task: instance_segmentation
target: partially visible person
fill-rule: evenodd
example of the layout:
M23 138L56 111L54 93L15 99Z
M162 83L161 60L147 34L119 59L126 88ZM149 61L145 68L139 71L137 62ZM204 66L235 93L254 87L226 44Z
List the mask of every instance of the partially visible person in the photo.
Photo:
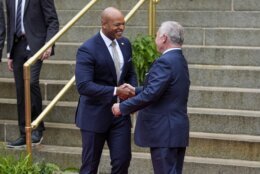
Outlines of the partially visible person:
M132 62L132 50L131 45L128 39L122 36L125 26L125 22L123 14L117 9L113 7L109 7L104 9L101 15L101 30L96 34L81 45L77 52L75 73L77 90L80 95L76 115L76 125L80 128L82 139L82 165L80 169L80 174L96 174L105 142L107 142L110 151L111 165L111 174L127 174L131 158L131 121L128 113L125 117L115 118L111 110L113 104L118 102L119 98L126 99L134 95L134 91L132 91L128 88L120 85L124 83L129 83L135 86L137 82L136 76Z
M190 84L188 67L187 62L182 52L181 48L184 40L183 33L183 28L179 23L172 21L168 21L163 23L162 23L157 33L156 40L157 49L162 55L154 62L147 75L143 88L135 88L136 96L124 101L119 104L114 104L112 109L116 117L122 117L138 110L139 110L137 120L135 131L135 143L140 146L145 147L150 147L152 162L155 174L181 174L182 172L186 146L188 146L189 134L189 121L187 113L187 106ZM125 85L131 88L135 89L128 84Z
M2 58L2 53L4 46L6 32L4 31L6 31L5 28L5 20L4 13L3 4L2 0L0 0L0 63Z
M15 81L17 98L18 120L20 135L17 139L8 143L6 147L13 147L13 148L25 146L26 142L25 125L25 104L24 89L23 68L23 64L41 48L47 42L59 31L59 22L55 7L54 0L6 0L7 22L7 47L8 69L13 72ZM39 83L39 78L43 60L47 59L54 54L54 48L52 47L46 50L40 58L31 68L31 79L30 83L31 87L31 117L33 121L42 111L42 98ZM37 129L32 132L32 144L35 145L40 144L43 138L44 124L42 121Z

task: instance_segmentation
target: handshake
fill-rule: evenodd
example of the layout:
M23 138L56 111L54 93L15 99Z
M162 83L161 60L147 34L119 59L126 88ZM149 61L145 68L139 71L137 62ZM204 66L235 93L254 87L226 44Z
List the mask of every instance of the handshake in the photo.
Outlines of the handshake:
M134 96L135 96L135 88L129 84L125 83L120 86L116 88L116 94L120 99L125 100Z
M135 88L129 84L126 84L126 83L122 85L118 87L117 86L116 93L116 94L120 99L125 100L134 96L135 96ZM119 103L115 103L112 107L112 111L115 116L115 117L119 117L121 114L120 108L119 107Z

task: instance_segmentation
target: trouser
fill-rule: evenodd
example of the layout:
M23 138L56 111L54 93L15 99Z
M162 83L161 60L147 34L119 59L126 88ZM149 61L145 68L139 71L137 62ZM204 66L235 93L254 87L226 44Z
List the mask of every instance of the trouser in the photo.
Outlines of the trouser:
M102 151L105 141L107 142L110 152L111 164L112 168L111 170L111 174L127 174L130 163L131 157L131 125L130 120L124 119L120 119L122 120L115 121L111 127L107 132L103 133L98 133L87 131L81 129L82 141L82 165L80 170L80 174L95 174L97 173Z
M31 55L29 50L27 48L28 45L25 37L21 37L23 38L16 38L14 44L12 51L11 57L13 60L13 70L16 88L17 101L18 121L19 128L21 137L25 137L25 105L24 86L23 69L23 65L28 59ZM43 61L39 60L30 68L31 76L30 82L31 94L31 120L32 120L36 119L38 115L42 112L42 99L39 82L40 71L42 66L42 62ZM45 130L44 125L44 124L45 123L41 122L36 130L41 131Z
M154 172L156 174L182 174L182 171L184 159L186 148L184 147L181 147L177 148L150 148L151 155Z

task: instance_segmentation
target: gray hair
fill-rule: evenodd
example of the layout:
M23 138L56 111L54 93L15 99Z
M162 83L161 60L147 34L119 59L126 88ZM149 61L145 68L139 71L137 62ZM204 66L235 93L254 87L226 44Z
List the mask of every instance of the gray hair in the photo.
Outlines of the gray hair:
M173 21L165 21L167 22L163 22L160 27L159 30L158 29L160 35L162 35L164 34L168 36L173 44L177 44L182 45L184 41L184 30L182 26L177 22Z

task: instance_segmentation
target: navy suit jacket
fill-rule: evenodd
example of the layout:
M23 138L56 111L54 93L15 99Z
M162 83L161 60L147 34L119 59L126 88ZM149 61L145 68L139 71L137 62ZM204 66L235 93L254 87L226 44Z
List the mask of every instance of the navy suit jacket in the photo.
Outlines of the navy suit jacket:
M59 23L58 18L55 7L54 0L25 0L24 15L23 21L26 34L27 41L29 45L32 55L34 54L48 41L59 31ZM16 27L15 25L16 17L15 4L15 0L6 0L7 20L7 53L11 53L11 59L12 57L12 50L14 43L14 39ZM54 54L54 52L51 53Z
M123 115L139 110L137 120L135 131L135 143L140 146L147 147L185 147L188 145L189 135L189 122L187 112L187 106L190 82L188 68L186 60L183 55L181 50L172 50L164 54L154 62L147 75L146 78L143 89L137 88L137 94L136 96L125 101L120 104L120 109Z
M2 52L4 47L5 37L5 21L4 12L2 0L0 0L0 61L1 63L2 56Z
M76 59L76 64L75 73L77 89L80 95L80 96L76 113L76 125L81 129L100 133L108 130L112 122L115 118L111 110L113 104L117 102L117 97L113 95L114 89L117 85L116 71L114 65L112 58L106 45L99 32L97 34L88 40L78 49ZM121 75L119 82L119 85L125 83L129 83L133 85L137 85L136 75L132 63L132 52L131 45L128 39L123 37L117 40L123 55L124 63ZM127 117L118 119L129 119L130 124L130 119L129 114Z

